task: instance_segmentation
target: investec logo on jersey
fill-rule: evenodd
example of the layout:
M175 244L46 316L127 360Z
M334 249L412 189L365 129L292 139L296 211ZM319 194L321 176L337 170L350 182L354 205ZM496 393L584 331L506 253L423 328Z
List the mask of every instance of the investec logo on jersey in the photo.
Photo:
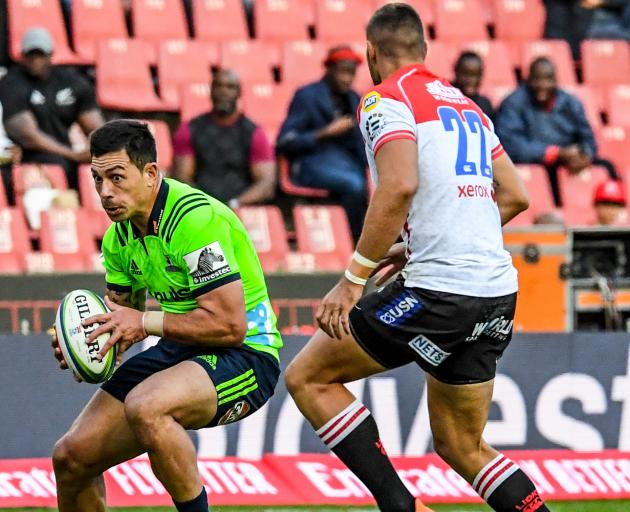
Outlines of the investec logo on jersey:
M422 304L420 300L406 293L404 293L377 311L376 315L380 321L388 325L392 325L397 323L401 323L418 309L422 308Z
M438 80L426 84L427 91L436 99L450 103L463 104L468 103L468 100L459 89L454 87L445 85Z
M216 241L184 256L185 261L193 278L193 283L198 284L210 281L230 272L231 269L222 249L219 242Z
M513 325L513 320L507 320L504 315L486 322L479 322L475 324L472 334L464 340L467 342L475 342L482 334L502 341L506 340L509 334L511 333Z

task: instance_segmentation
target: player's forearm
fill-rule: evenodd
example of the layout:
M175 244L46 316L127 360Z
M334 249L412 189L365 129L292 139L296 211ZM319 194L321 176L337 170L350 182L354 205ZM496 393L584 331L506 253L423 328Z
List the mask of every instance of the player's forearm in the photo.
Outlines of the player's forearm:
M165 313L163 325L163 337L185 344L198 344L219 347L231 347L240 346L244 340L247 327L245 313L238 314L230 312L215 313L202 308L198 308L192 311L182 314Z
M120 292L108 289L106 294L112 302L122 306L127 307L141 311L145 311L146 301L146 289L140 289L130 292Z

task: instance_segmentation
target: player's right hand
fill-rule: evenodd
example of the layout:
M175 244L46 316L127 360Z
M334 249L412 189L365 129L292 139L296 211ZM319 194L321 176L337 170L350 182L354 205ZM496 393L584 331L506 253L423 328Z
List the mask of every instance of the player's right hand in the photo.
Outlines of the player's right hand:
M330 137L334 137L338 136L343 135L353 128L355 123L353 116L349 115L345 115L332 121L326 128L327 135Z
M64 370L70 368L65 360L62 352L60 348L54 323L53 326L47 330L47 334L51 335L51 344L53 351L54 357L58 360L60 368ZM82 381L73 371L73 376L77 382L82 382Z
M393 245L379 263L379 264L374 270L373 275L376 275L383 271L377 278L375 282L376 286L381 286L404 267L407 261L406 248L404 241Z

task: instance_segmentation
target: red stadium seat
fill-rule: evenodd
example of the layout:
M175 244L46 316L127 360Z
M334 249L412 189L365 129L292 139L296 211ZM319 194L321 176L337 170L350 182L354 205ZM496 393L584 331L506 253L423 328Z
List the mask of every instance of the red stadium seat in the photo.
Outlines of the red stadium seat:
M257 39L280 42L295 40L302 40L308 38L308 30L304 13L304 2L299 0L257 0L254 4L254 19L255 35Z
M612 125L619 125L630 126L630 85L618 85L610 88L608 92L607 104L608 122Z
M79 218L85 213L79 210L55 208L42 213L42 226L40 236L41 250L52 254L55 271L81 272L93 269L93 258L97 250L87 222L80 222Z
M598 143L598 154L603 158L610 159L616 166L621 173L625 169L630 169L630 151L627 150L630 146L630 126L605 126L600 128L596 134Z
M289 251L288 238L281 211L277 206L245 206L239 208L236 212L243 223L255 247L262 266L265 272L275 272L282 269Z
M164 41L159 47L157 72L161 99L170 106L178 109L180 103L179 90L182 85L189 83L209 83L211 78L210 66L203 46L199 42L184 40Z
M403 0L403 3L407 3L413 7L419 15L425 28L430 25L434 25L435 21L435 15L434 6L432 0ZM393 3L400 0L375 0L374 5L374 9L377 9L388 3Z
M72 27L74 46L77 53L83 58L95 63L97 42L109 39L124 39L128 37L121 0L73 0L71 4L72 8Z
M488 38L488 35L482 10L482 5L476 0L436 0L436 26L435 26L437 38L442 41L447 41L466 42L472 40L483 40Z
M458 45L454 43L439 41L427 41L428 47L425 63L428 70L437 75L451 81L454 77L454 63L459 53Z
M516 87L515 67L512 63L508 47L503 41L487 41L483 40L464 44L461 50L471 50L479 54L482 58L484 62L484 69L483 80L481 86L482 90L494 86L503 86Z
M91 170L89 165L80 165L78 178L80 199L83 210L89 218L89 225L91 229L92 236L97 240L102 238L111 221L102 207L99 195L96 190L92 176Z
M180 0L132 0L132 16L134 37L140 39L156 43L172 39L188 39L188 32L183 5Z
M292 85L296 87L318 80L323 76L324 72L323 62L326 54L326 48L321 42L313 41L295 41L286 43L282 46L281 53L281 75L283 83Z
M250 83L273 83L273 78L271 69L279 60L279 52L278 47L272 44L258 41L253 41L243 40L241 41L230 41L221 44L221 55L220 64L222 68L228 68L237 71L243 84Z
M50 164L21 164L12 166L12 182L16 206L21 208L23 204L22 199L26 191L33 186L41 186L42 181L41 174L43 172L49 181L52 188L63 190L68 188L67 178L64 170L61 166Z
M365 94L374 87L374 84L370 74L368 65L364 62L363 64L359 64L357 67L355 79L352 86L355 91L361 95Z
M275 137L282 123L286 117L288 106L295 90L292 86L283 84L253 84L244 86L243 95L243 102L244 110L253 121L262 126L270 140L275 141Z
M545 12L543 4L540 0L494 0L494 5L495 37L500 40L515 42L522 42L540 39L543 37L543 33L545 17Z
M509 86L493 86L491 87L485 88L484 92L488 97L492 104L495 109L498 109L505 98L514 91L514 88Z
M582 103L588 120L593 130L597 129L602 123L600 113L602 109L601 106L600 98L597 94L593 92L592 88L587 85L576 85L570 86L569 85L561 87L568 92L576 96Z
M193 30L196 39L203 40L219 41L232 40L243 40L249 37L245 15L242 0L192 0Z
M586 40L581 43L582 67L584 80L586 84L599 87L624 83L630 83L630 46L627 42L619 40Z
M171 167L173 160L173 153L172 140L169 128L165 121L157 120L142 120L147 123L151 132L156 140L158 163L159 168L167 172Z
M523 76L527 76L529 72L529 66L537 57L547 57L555 64L558 83L562 86L576 84L576 79L573 61L569 44L563 40L539 40L525 43L522 46L520 64Z
M6 192L4 184L4 180L0 177L0 208L6 208L9 206L7 193Z
M559 169L558 173L560 193L562 198L564 215L567 226L576 226L592 224L595 218L593 206L593 198L594 190L599 184L608 179L608 174L604 168L594 166L583 171L576 175L571 175L563 168Z
M295 227L298 252L312 254L315 260L315 271L341 271L346 267L352 254L353 246L349 226L344 210L339 206L296 206L293 210L294 223Z
M519 219L514 223L521 223L529 219L531 223L539 215L550 212L556 209L553 198L548 176L544 167L537 165L524 165L520 164L516 166L518 174L524 183L528 193L530 201L530 206L526 211L519 215ZM510 227L516 224L510 223Z
M13 60L18 61L21 57L20 44L23 34L32 27L43 27L49 31L54 42L53 62L57 64L88 64L86 60L81 58L71 50L68 41L60 4L57 0L7 0L9 44L10 54Z
M20 273L25 270L25 264L24 260L25 256L30 250L30 245L28 237L28 230L23 215L18 209L12 208L0 208L0 274L11 274Z
M212 107L212 103L210 97L210 85L207 83L198 83L196 84L186 84L180 88L180 117L182 121L187 121L197 116L210 111Z
M99 43L97 56L96 73L96 90L98 102L102 107L120 110L142 112L167 110L168 106L159 99L154 89L146 51L146 43L133 40L110 40Z
M316 0L315 7L316 22L315 25L317 39L332 44L344 44L350 41L363 40L365 37L365 28L368 19L371 14L371 7L368 2L361 0Z
M282 192L289 196L293 196L317 198L327 198L330 194L328 190L316 188L307 187L295 184L291 178L290 164L287 158L280 155L278 164L279 168L279 186Z

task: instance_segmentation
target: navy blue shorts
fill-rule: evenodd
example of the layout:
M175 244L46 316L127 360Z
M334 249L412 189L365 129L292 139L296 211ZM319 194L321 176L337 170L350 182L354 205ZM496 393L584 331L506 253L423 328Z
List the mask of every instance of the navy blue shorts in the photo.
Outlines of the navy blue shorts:
M263 406L273 394L280 372L278 361L271 355L248 347L244 345L236 348L221 348L185 345L161 338L158 344L134 356L125 362L116 370L111 378L101 386L103 390L122 402L134 387L153 374L187 360L193 361L199 364L206 370L216 389L218 397L217 413L213 419L206 427L226 424L243 419Z

